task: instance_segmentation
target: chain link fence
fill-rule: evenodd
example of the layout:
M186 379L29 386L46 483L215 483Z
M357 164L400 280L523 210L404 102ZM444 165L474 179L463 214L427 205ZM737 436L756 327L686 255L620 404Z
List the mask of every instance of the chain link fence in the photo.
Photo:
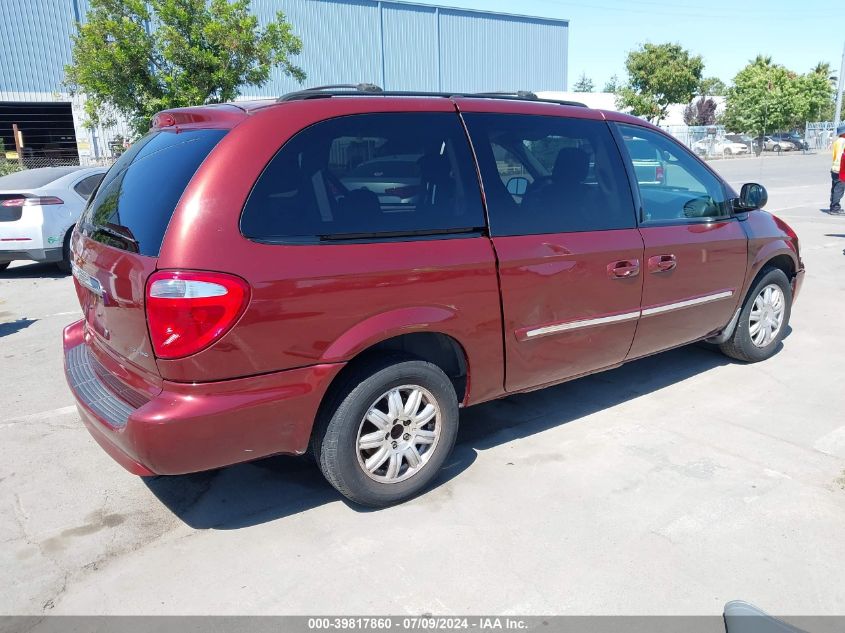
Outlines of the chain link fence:
M704 126L668 125L660 127L698 155L706 159L714 159L733 158L738 156L750 154L754 148L753 140L750 136L735 134L729 134L724 126L720 125Z
M71 156L49 156L25 155L19 158L6 156L0 156L0 176L27 169L51 167L82 166L86 167L99 166L109 167L117 160L117 156L113 155L105 158L81 157L75 155Z
M811 150L827 150L831 149L833 141L836 135L833 122L807 122L805 130L805 139Z

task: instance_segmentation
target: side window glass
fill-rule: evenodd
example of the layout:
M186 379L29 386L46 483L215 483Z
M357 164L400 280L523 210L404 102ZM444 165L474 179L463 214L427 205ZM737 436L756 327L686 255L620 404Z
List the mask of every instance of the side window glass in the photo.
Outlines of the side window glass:
M513 198L516 203L520 203L528 188L533 183L534 178L524 159L517 155L512 151L493 141L491 146L499 175L508 192Z
M590 231L631 228L635 226L634 206L622 159L606 123L601 121L544 116L504 114L470 114L464 114L477 154L488 205L491 232L495 236Z
M77 193L87 201L90 197L103 177L103 174L97 174L87 177L76 184L74 188Z
M661 134L638 126L618 125L638 183L642 202L642 221L647 222L666 222L696 220L726 217L730 216L730 209L722 183L685 149Z
M344 116L318 123L298 133L282 147L256 182L242 214L241 231L249 238L273 242L311 243L347 239L370 239L463 233L484 227L485 221L475 169L465 134L457 116L451 113L385 113Z

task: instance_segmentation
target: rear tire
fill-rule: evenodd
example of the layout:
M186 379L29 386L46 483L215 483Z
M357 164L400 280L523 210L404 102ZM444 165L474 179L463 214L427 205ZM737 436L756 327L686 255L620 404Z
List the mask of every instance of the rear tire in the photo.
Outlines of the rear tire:
M732 358L749 363L758 362L770 358L777 350L783 338L790 319L792 302L792 287L783 270L767 267L761 271L746 298L734 332L729 340L720 345L721 352Z
M9 266L11 262L3 262L5 263L0 263L0 272L1 272L7 269Z
M391 355L365 361L350 372L329 396L321 413L315 434L314 453L323 474L330 484L349 500L366 506L381 507L404 501L418 494L430 484L451 452L457 435L459 412L454 386L444 372L437 366L405 355Z
M62 252L62 259L55 264L61 272L67 273L71 273L71 266L70 241L74 227L71 227L66 234L63 241Z

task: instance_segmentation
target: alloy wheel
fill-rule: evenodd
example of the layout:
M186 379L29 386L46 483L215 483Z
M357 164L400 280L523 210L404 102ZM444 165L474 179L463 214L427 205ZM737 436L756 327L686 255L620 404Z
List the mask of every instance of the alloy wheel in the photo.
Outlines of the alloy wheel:
M440 409L435 399L429 391L419 385L406 385L391 389L375 400L360 423L356 440L356 447L359 465L368 477L380 483L398 483L412 477L424 467L434 452L440 438L442 425Z

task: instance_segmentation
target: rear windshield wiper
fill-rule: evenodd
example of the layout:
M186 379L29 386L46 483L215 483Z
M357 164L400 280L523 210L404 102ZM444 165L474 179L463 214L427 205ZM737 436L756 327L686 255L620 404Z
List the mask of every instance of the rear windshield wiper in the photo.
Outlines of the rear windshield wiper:
M104 225L93 226L94 232L103 232L110 236L138 246L139 242L134 238L120 231Z

